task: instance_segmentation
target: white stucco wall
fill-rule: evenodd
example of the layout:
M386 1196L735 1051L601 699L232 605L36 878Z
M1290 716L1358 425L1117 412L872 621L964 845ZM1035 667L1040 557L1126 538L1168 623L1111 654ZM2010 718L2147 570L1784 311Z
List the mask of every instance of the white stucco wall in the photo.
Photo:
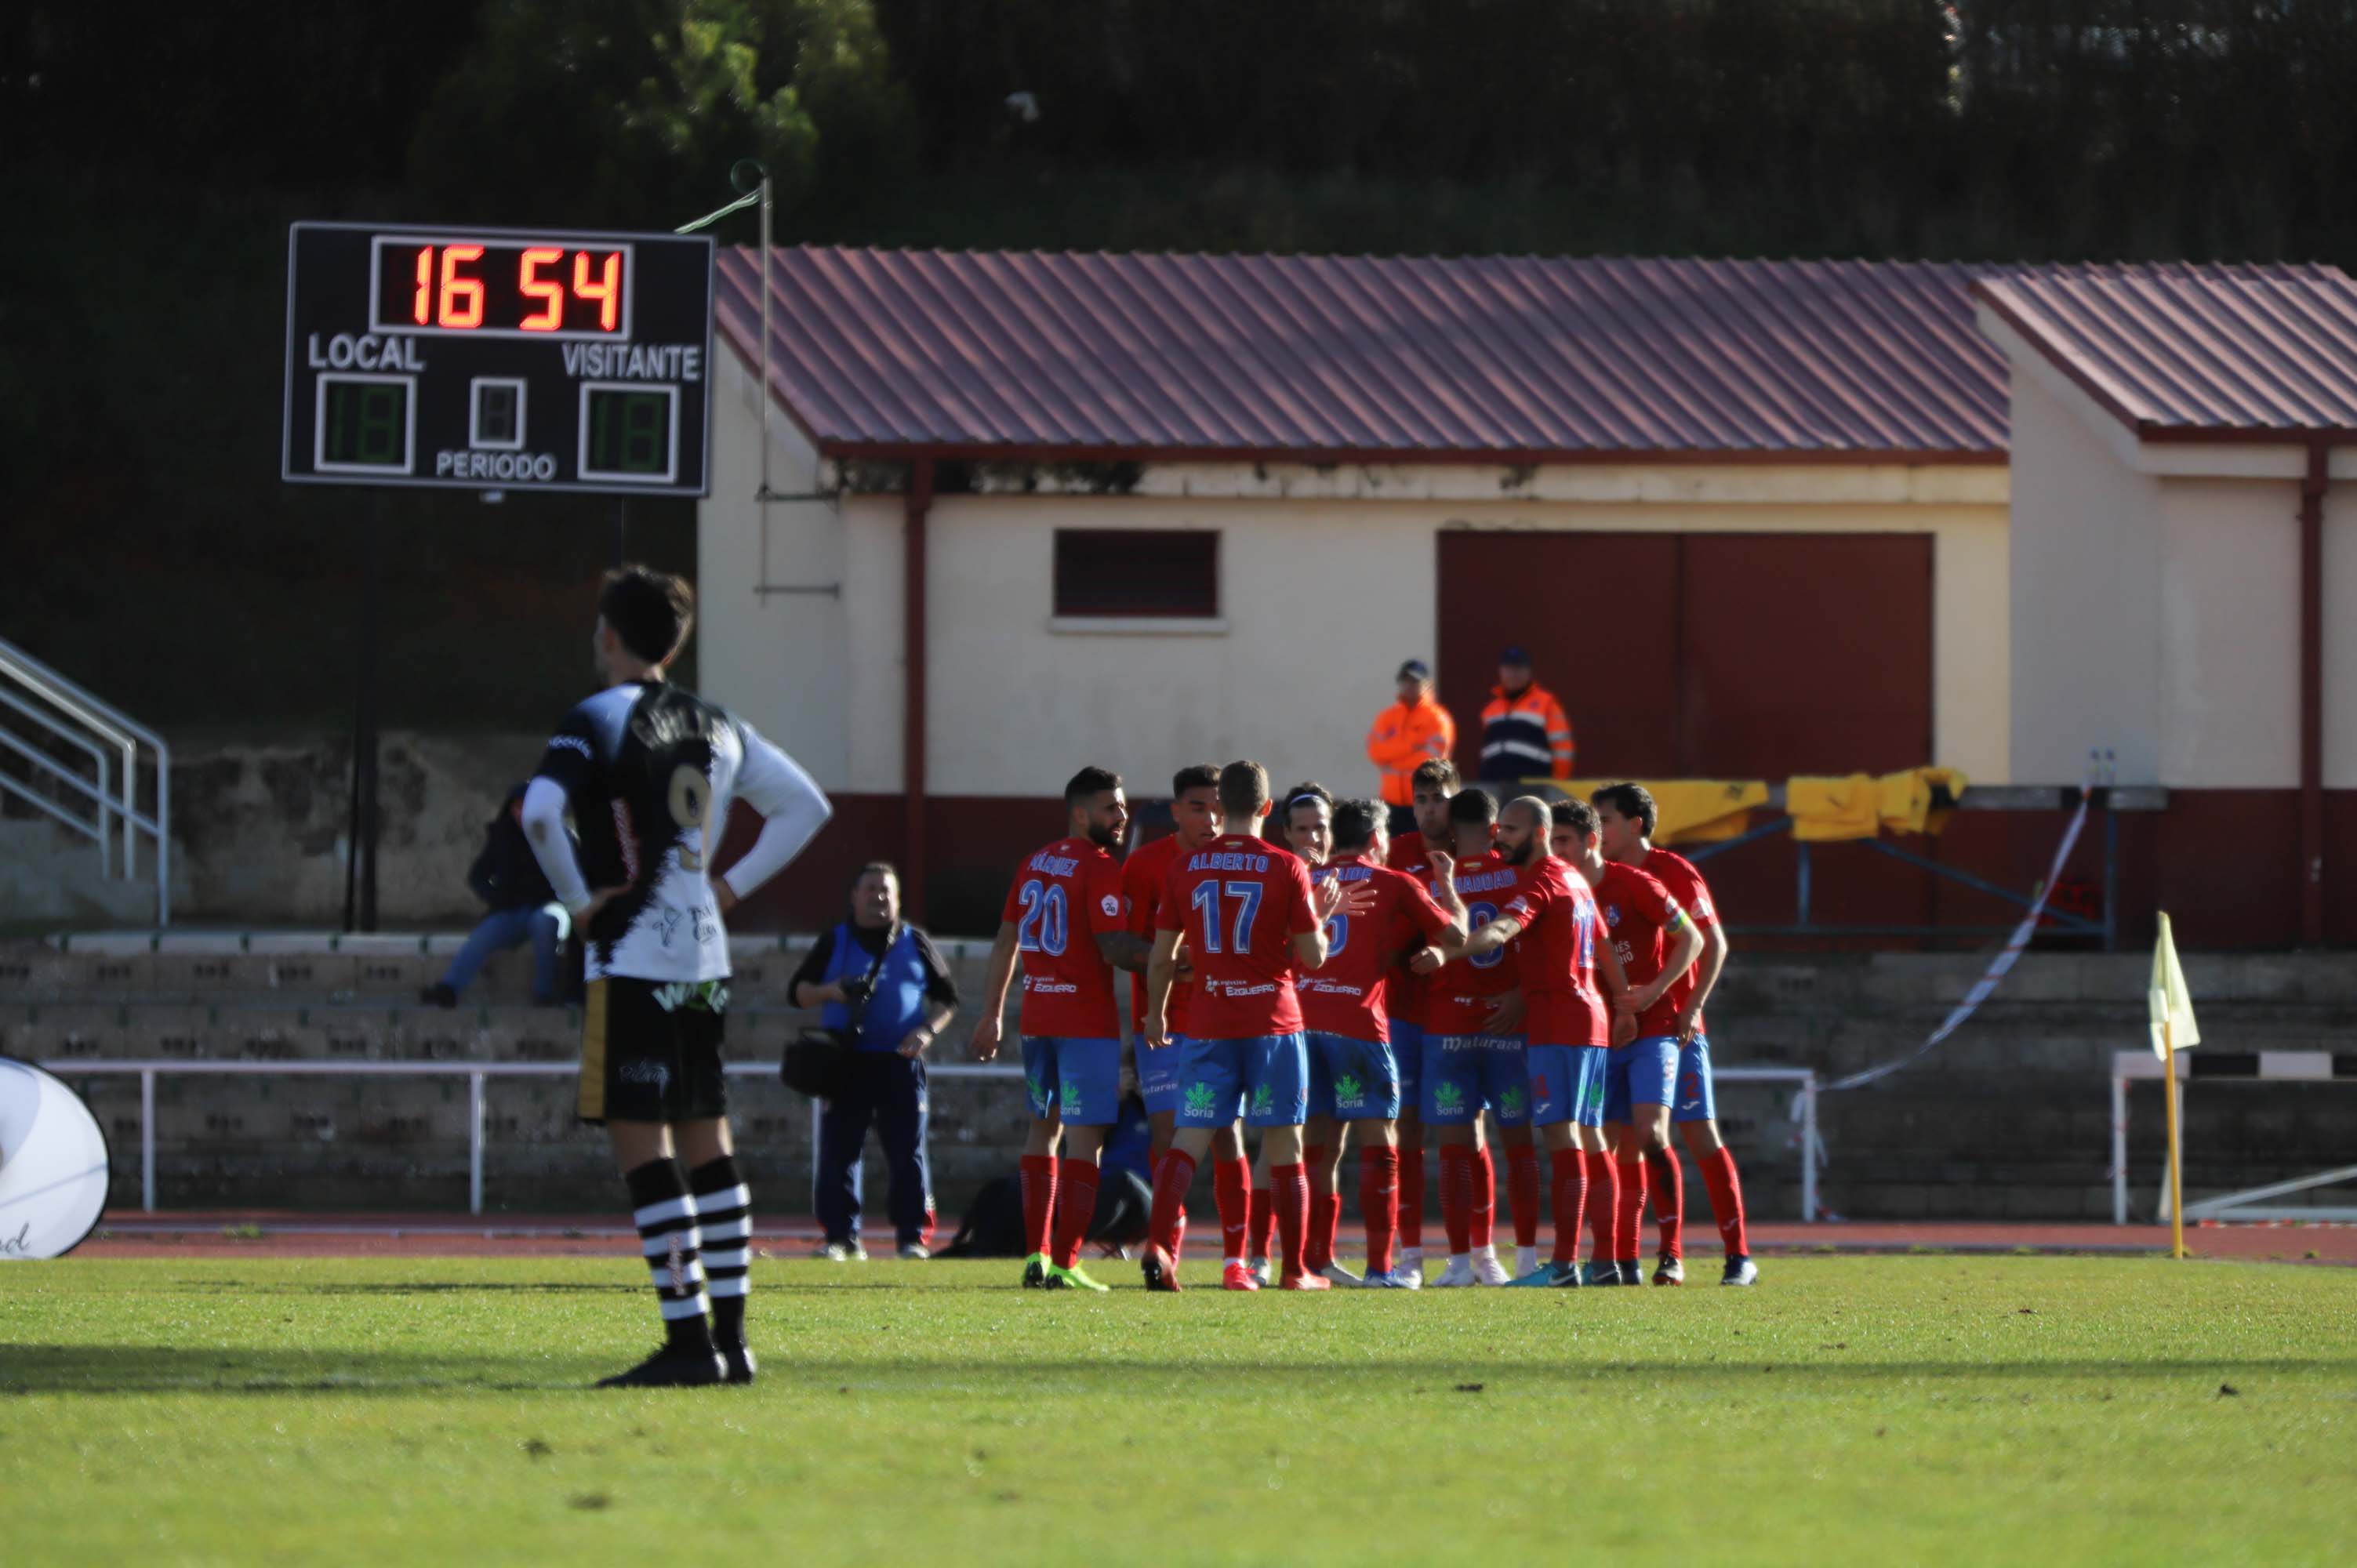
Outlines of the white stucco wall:
M1447 528L1642 532L1927 532L1934 536L1934 758L1986 783L2025 777L2012 763L2007 471L1999 467L1608 466L1529 469L1232 466L1150 468L1132 494L949 494L930 512L928 789L938 794L1030 797L1053 793L1082 761L1106 761L1152 793L1183 762L1251 753L1286 782L1308 775L1372 787L1362 738L1405 652L1435 652L1438 532ZM699 509L701 685L788 748L831 790L895 794L902 786L904 506L897 494L756 505L759 409L751 373L730 353L716 368L713 495ZM1212 528L1221 531L1223 631L1078 632L1051 628L1052 536L1057 528ZM785 493L832 489L836 478L781 411L771 418L771 487ZM758 595L765 514L770 584L841 584L841 596Z
M2327 789L2357 789L2357 481L2336 475L2333 489L2327 493L2322 548L2323 779Z
M2009 330L1985 315L1982 328L2007 349L2013 363L2011 575L2013 670L2012 762L2021 779L2074 779L2094 745L2115 751L2120 781L2192 789L2291 789L2298 784L2298 486L2307 457L2299 446L2145 442ZM2357 452L2335 454L2323 546L2325 783L2334 789L2357 785Z

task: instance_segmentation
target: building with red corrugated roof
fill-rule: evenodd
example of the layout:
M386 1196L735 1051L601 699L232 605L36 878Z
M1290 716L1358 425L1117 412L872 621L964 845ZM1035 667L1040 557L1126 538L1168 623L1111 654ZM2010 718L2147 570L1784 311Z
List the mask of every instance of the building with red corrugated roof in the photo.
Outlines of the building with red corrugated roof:
M2165 784L2179 800L2279 789L2296 826L2308 772L2356 853L2357 639L2318 635L2319 682L2351 716L2300 750L2299 494L2313 443L2345 426L2357 380L2349 279L2330 268L2011 268L1911 263L916 252L805 248L775 251L770 269L765 499L760 270L751 252L721 257L712 497L702 505L700 666L706 688L791 748L837 799L836 859L897 854L937 927L995 910L1007 857L1037 837L1060 780L1083 761L1118 768L1148 797L1183 763L1252 754L1276 774L1373 794L1360 733L1403 658L1426 658L1459 721L1478 711L1501 645L1526 644L1578 727L1584 773L1760 779L1950 764L1980 783L2077 783L2091 746L2116 752L2122 782ZM2016 821L1976 850L1962 827L1942 843L2012 885L2052 838ZM2214 499L2266 573L2213 604L2226 554L2198 520ZM2357 544L2323 555L2338 601L2357 609ZM2074 520L2095 493L2110 497L2099 542ZM2357 885L2331 918L2357 937ZM2285 940L2301 934L2290 880Z

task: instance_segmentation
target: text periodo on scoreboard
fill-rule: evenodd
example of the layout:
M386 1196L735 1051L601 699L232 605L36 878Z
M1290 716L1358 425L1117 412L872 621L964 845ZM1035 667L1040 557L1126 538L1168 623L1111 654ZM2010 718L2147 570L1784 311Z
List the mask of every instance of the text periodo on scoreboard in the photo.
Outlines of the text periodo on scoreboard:
M444 229L400 225L296 223L290 232L286 401L281 476L293 482L699 495L706 493L713 243L703 236Z

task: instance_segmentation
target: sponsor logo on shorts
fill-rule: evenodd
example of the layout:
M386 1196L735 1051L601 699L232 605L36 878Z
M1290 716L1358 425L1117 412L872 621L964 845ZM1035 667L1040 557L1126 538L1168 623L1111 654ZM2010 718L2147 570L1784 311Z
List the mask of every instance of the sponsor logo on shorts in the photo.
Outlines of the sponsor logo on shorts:
M1436 1087L1435 1101L1437 1108L1445 1112L1454 1112L1464 1108L1464 1091L1455 1083L1444 1082Z
M1048 1103L1048 1092L1044 1080L1037 1076L1027 1076L1027 1090L1031 1103L1035 1108L1043 1112Z
M1209 1083L1199 1082L1187 1086L1184 1098L1185 1108L1189 1113L1198 1115L1209 1114L1213 1111L1217 1098L1215 1091Z
M1251 1110L1254 1114L1269 1113L1274 1108L1273 1089L1271 1085L1264 1083L1255 1088L1251 1101Z
M634 1084L651 1084L660 1091L667 1087L669 1076L667 1065L660 1061L647 1060L633 1060L620 1064L617 1075L620 1081Z
M1364 1084L1353 1075L1346 1073L1337 1077L1334 1083L1334 1095L1338 1105L1358 1106L1364 1102Z
M1509 1087L1501 1091L1500 1111L1501 1115L1512 1116L1521 1114L1524 1108L1525 1099L1524 1091L1518 1087Z
M1081 1112L1083 1109L1082 1087L1078 1079L1066 1076L1060 1082L1060 1104L1066 1115L1071 1116Z

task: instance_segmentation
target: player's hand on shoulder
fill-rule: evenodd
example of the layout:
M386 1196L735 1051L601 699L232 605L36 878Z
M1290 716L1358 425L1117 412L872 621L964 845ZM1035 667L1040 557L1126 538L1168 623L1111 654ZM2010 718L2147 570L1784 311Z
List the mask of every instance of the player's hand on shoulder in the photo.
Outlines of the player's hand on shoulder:
M987 1061L994 1059L999 1052L1002 1035L1002 1021L999 1017L987 1015L977 1021L970 1040L970 1053L975 1060Z
M1445 886L1453 881L1456 865L1454 855L1438 850L1431 850L1426 853L1430 881Z

